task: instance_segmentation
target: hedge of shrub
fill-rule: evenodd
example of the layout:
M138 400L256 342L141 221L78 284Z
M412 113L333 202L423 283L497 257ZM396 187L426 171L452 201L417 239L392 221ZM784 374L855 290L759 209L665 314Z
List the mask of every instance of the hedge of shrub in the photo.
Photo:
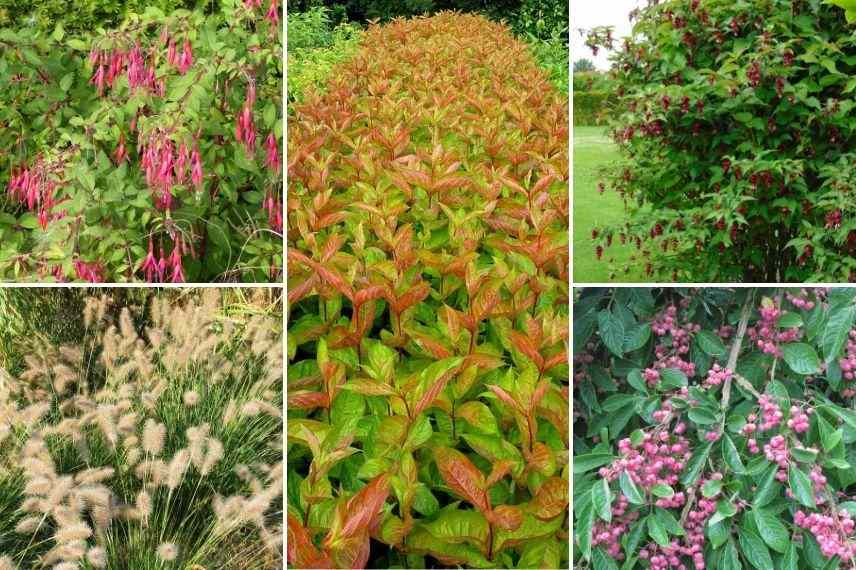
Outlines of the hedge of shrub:
M335 24L349 21L364 24L373 19L384 21L397 17L404 17L430 14L445 10L452 10L481 13L497 21L504 20L510 24L516 33L523 35L531 35L545 41L557 36L561 37L564 44L568 44L569 20L569 4L563 0L381 0L288 0L289 13L304 12L324 5L331 11Z
M59 24L48 37L32 30L0 29L0 187L7 189L0 205L0 279L31 280L146 281L277 280L282 272L282 201L281 196L282 82L281 18L278 0L231 3L214 15L177 10L167 15L152 6L116 28L83 35L69 35Z
M288 255L288 557L294 567L374 568L444 564L484 567L568 567L568 401L567 396L568 240L568 105L533 61L525 44L512 37L507 27L478 16L443 12L435 16L369 26L357 55L339 66L323 93L308 93L289 122Z
M303 94L309 89L323 89L335 65L344 61L356 53L362 30L357 24L346 22L333 26L329 9L323 6L313 8L305 12L288 13L288 40L287 53L288 59L287 98L289 103L302 100Z
M611 569L695 568L708 570L850 568L856 559L854 484L856 480L856 413L853 408L856 391L856 289L688 289L582 289L574 307L574 556L580 568Z
M852 197L856 182L856 112L856 27L847 22L844 11L821 0L708 3L691 0L651 5L638 11L633 35L616 54L612 71L621 103L613 113L612 132L625 158L610 171L606 182L627 200L627 223L597 230L593 246L599 254L611 243L631 241L641 249L638 260L655 278L699 282L839 282L856 279L856 203ZM613 43L609 31L598 28L588 42L595 47Z

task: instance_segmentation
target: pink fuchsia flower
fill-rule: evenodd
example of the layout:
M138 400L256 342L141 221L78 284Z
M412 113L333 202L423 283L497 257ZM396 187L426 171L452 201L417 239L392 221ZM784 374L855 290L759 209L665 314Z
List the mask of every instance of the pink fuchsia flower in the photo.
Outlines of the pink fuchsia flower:
M172 253L168 262L168 265L172 267L172 274L170 279L172 283L182 283L186 280L183 273L182 260L182 242L180 237L177 237L175 243Z
M265 166L275 173L279 173L281 168L281 164L279 159L278 146L276 139L272 131L268 136L265 143L266 155Z
M153 244L153 239L149 239L148 251L147 255L138 269L144 273L147 282L155 282L159 272L158 269L158 263L154 255Z
M268 222L270 227L277 232L282 232L283 223L282 212L282 207L281 200L278 199L273 191L269 191L265 198L263 205L264 209L268 212Z
M265 17L270 22L271 26L275 29L279 27L279 11L278 4L277 0L271 0L270 5Z
M192 66L193 62L192 48L190 42L186 39L183 46L183 50L179 60L178 70L182 75L186 73L188 69Z
M90 84L96 85L98 89L99 96L103 95L106 80L104 66L100 64L93 76L90 80Z
M193 184L197 187L201 186L203 179L203 174L202 163L198 146L198 144L194 144L193 152L192 152L190 160L191 164L191 176Z
M86 262L76 258L73 263L77 277L82 280L94 283L99 283L104 282L104 267L98 262Z
M179 184L183 184L187 174L187 167L190 162L190 153L186 144L183 141L180 146L174 168L176 179Z

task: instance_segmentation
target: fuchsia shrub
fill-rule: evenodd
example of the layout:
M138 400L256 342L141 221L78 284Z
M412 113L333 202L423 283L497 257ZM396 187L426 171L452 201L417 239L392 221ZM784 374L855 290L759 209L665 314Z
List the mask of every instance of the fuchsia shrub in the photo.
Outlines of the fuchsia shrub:
M585 289L577 292L574 313L574 556L576 567L667 570L848 568L856 566L856 490L856 425L854 369L856 353L856 289L707 289Z
M221 280L267 281L281 279L282 257L282 82L282 47L278 0L248 0L222 3L222 11L212 15L178 10L168 16L153 7L114 30L98 30L93 36L66 38L60 26L49 39L0 29L0 44L14 48L0 51L0 100L13 110L0 112L0 145L11 149L7 156L0 152L0 183L6 187L6 199L0 207L0 278L42 280L52 277L58 280L179 282Z

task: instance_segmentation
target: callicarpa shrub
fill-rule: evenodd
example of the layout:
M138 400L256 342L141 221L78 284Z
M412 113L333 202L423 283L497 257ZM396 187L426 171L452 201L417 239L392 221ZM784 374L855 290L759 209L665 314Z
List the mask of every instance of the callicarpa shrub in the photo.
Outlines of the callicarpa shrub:
M0 30L0 182L7 190L0 204L0 279L175 282L223 280L277 280L282 268L281 142L282 136L282 54L280 7L277 0L226 1L215 15L177 10L166 16L155 7L129 17L121 27L68 38L60 24L49 38L27 30Z
M335 68L323 94L307 91L289 123L288 268L288 561L296 568L428 567L439 564L486 568L568 567L568 248L568 106L507 27L478 16L448 13L368 27L353 58Z
M619 100L612 112L611 132L623 158L607 170L606 182L624 198L628 218L621 224L597 229L592 236L598 258L615 241L635 243L640 252L634 262L645 264L649 275L677 281L839 282L856 280L856 204L853 200L856 153L856 26L848 23L843 10L819 0L708 1L683 0L653 3L632 13L634 30L614 56L612 72ZM595 29L588 40L595 49L614 44L608 29Z
M282 328L278 305L252 315L228 310L220 290L208 289L203 296L185 292L183 301L170 301L164 294L154 296L147 309L112 308L110 297L88 298L82 318L87 332L80 343L63 345L33 341L23 371L13 376L0 369L0 569L120 569L205 568L269 570L282 567L282 495L284 485L282 435Z
M800 568L852 568L856 562L856 469L856 289L641 289L582 289L574 306L574 549L579 568L732 570L742 568L794 570Z

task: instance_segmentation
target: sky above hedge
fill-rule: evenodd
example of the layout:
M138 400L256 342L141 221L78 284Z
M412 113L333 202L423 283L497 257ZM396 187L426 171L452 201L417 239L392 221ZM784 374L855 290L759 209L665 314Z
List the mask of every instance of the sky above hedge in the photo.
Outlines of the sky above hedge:
M592 60L597 68L603 70L610 69L609 52L601 50L595 58L590 49L585 44L585 34L580 34L579 30L588 30L594 27L605 26L613 26L616 38L620 39L630 34L632 27L627 15L635 8L645 6L645 0L610 0L606 2L572 2L571 8L572 12L571 54L574 61L584 58ZM620 46L620 42L616 42L616 46Z

